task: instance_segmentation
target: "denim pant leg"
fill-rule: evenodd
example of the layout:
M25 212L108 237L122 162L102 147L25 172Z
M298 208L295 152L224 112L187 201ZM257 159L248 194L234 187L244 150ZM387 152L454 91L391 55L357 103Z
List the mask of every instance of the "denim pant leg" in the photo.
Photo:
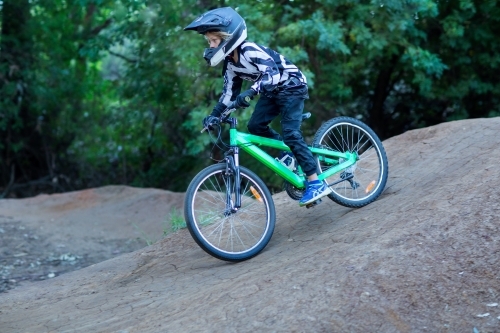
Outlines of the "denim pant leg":
M278 140L282 140L281 135L268 126L272 120L278 116L280 112L280 109L276 102L274 98L270 98L263 95L261 95L256 105L253 113L248 123L247 127L250 133L252 134L261 136Z
M287 146L289 146L306 176L309 176L317 172L317 164L312 154L304 140L300 128L302 121L302 116L304 104L304 98L297 96L281 96L276 99L276 101L281 111L282 118L281 122L283 135L283 140Z

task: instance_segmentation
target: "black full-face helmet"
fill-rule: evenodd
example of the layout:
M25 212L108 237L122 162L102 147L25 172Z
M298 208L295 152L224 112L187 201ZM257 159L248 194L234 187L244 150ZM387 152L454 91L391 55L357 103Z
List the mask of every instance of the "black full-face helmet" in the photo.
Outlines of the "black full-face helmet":
M218 64L238 46L246 39L247 35L246 25L244 20L236 11L229 7L225 7L209 11L203 14L185 28L183 30L194 30L201 34L218 31L226 33L230 36L226 39L221 41L220 45L216 48L206 48L204 52L204 58L210 66L215 66Z

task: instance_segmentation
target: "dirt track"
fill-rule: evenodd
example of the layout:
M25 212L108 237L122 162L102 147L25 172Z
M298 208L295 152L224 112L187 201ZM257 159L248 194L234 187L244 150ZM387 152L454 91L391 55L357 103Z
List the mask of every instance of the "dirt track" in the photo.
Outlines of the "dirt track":
M253 260L237 264L230 264L210 257L197 247L185 229L149 247L44 281L24 284L0 295L0 332L370 332L500 332L500 180L498 164L500 160L500 118L453 122L410 132L383 142L389 157L390 173L386 190L379 200L359 210L348 209L327 201L308 211L282 193L274 196L278 219L274 236L266 249ZM99 221L93 231L124 222L133 210L116 202L127 201L132 205L139 191L121 187L121 196L114 204L98 199L88 207L72 206L76 197L51 197L71 206L66 212L80 221ZM38 198L13 201L0 201L0 216L36 228L36 220L50 221L47 208L37 204ZM162 209L160 197L171 193L159 191L155 200L143 200L141 217L158 223L168 211L157 212ZM115 237L112 228L99 233L104 237L126 238L127 231ZM46 222L42 234L49 235L50 224ZM79 234L69 233L76 243ZM63 230L71 230L72 223L67 223ZM23 211L17 207L31 207Z

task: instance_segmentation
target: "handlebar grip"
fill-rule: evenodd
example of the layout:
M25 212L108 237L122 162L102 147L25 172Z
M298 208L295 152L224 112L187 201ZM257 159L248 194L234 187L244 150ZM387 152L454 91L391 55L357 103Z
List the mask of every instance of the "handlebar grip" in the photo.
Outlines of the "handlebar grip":
M233 101L222 114L223 115L230 110L234 111L235 108L236 110L236 106L234 105L236 102L237 101ZM251 101L251 97L245 95L244 100L249 103ZM207 128L203 128L200 133L206 132Z

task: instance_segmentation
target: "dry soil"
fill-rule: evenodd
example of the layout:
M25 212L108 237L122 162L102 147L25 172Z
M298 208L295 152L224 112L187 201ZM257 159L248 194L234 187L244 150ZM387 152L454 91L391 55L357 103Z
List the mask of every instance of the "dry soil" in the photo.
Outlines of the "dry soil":
M390 172L386 190L377 201L361 209L345 208L327 200L313 209L301 208L284 193L274 195L277 212L277 225L272 240L263 252L251 260L236 264L224 262L211 257L197 247L185 228L163 238L169 217L182 207L183 194L157 190L115 186L57 195L44 195L33 198L0 200L0 274L3 292L0 296L0 332L331 332L500 332L500 168L500 117L451 122L406 133L383 142L389 158Z

